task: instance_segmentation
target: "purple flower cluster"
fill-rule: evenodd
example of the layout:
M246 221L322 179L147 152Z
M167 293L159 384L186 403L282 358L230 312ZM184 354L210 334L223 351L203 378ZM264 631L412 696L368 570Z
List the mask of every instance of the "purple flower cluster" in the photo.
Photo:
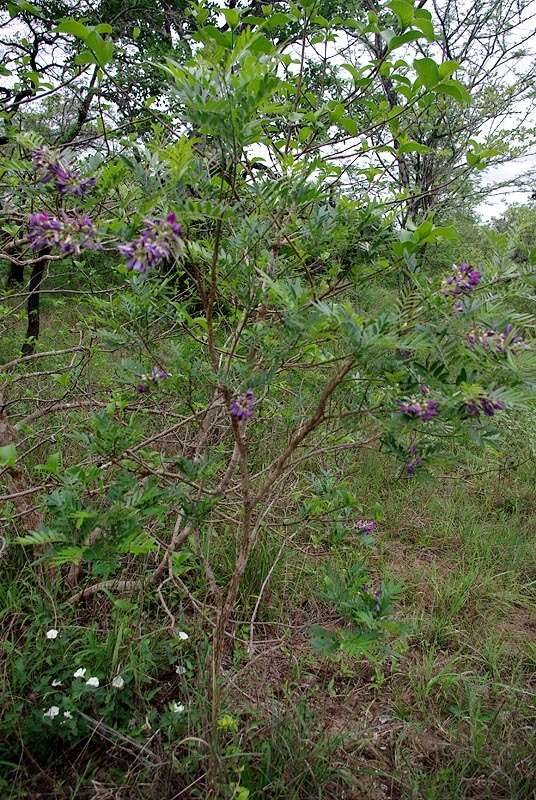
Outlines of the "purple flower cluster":
M467 415L474 418L479 417L481 413L489 417L493 416L497 411L504 410L506 406L502 401L493 400L483 395L475 400L468 401L465 405Z
M77 170L70 169L57 159L55 155L46 147L43 146L32 151L32 160L34 165L40 173L40 178L43 183L54 183L56 188L62 196L69 195L81 198L95 186L96 180L94 177L86 178L82 178Z
M364 533L369 533L375 530L376 524L374 520L358 519L355 524L358 530Z
M400 400L398 402L398 409L401 414L413 418L418 418L424 421L428 421L438 415L438 405L437 401L431 400L423 400L411 399L406 401Z
M152 221L146 219L144 229L135 241L118 246L121 254L126 257L128 268L140 273L145 273L163 259L169 258L172 248L180 242L182 234L181 228L174 213L169 213L164 219Z
M470 347L473 348L478 345L487 351L498 353L511 352L515 354L522 350L527 349L528 345L521 336L513 334L513 326L509 323L501 333L494 330L483 331L473 330L468 334L467 340Z
M250 418L253 416L255 407L255 397L252 389L248 389L244 394L232 400L229 407L229 410L232 416L239 420L245 420Z
M87 214L69 214L63 213L60 218L54 217L45 212L38 212L29 216L29 232L28 239L33 249L37 251L56 246L65 254L78 255L85 249L99 249L100 246L95 239L96 233L92 220Z
M150 374L144 374L140 376L142 381L136 388L139 393L148 393L150 389L149 383L156 383L171 377L171 374L156 364L152 369Z
M457 296L469 294L480 283L482 275L467 262L464 262L457 266L454 266L454 270L452 274L444 278L441 284L441 293L446 296Z
M408 450L408 454L409 458L405 465L404 469L407 476L411 477L415 476L417 469L423 464L423 460L418 454L416 446L412 445Z

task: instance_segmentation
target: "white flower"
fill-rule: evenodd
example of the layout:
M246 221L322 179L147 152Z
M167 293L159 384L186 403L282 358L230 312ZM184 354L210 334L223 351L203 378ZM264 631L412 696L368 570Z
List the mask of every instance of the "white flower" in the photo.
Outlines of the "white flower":
M64 711L63 716L67 719L72 719L72 713L69 711Z
M76 671L73 675L74 678L84 678L85 676L86 670L87 672L86 668L80 668L76 670Z
M60 632L56 629L51 629L46 632L46 638L50 640L53 640L57 638Z
M181 675L187 674L186 673L186 668L182 665L177 665L176 670L176 674Z
M60 710L58 706L51 706L44 714L45 717L50 717L48 718L53 719L60 714Z
M118 689L120 689L119 690L124 688L125 682L123 678L120 675L113 678L112 683L113 688Z
M188 640L189 637L187 633L183 631L180 631L178 634L178 638L184 641L187 640Z
M96 677L91 677L86 681L86 685L91 686L97 688L99 687L99 679Z
M185 707L183 704L179 704L179 703L174 702L171 704L171 708L173 712L179 714L184 713L185 709Z
M54 687L60 686L62 685L62 681L58 679L54 679L51 683L51 686Z

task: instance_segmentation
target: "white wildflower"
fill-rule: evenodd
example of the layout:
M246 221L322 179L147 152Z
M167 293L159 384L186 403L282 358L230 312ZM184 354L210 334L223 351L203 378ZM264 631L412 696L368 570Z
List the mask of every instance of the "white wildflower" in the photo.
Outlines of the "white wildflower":
M57 687L62 685L62 681L58 679L54 679L51 683L52 688L53 687Z
M113 678L112 683L113 688L118 689L120 690L124 688L125 682L122 676L121 677L120 675Z
M87 672L86 668L80 668L76 670L76 671L73 675L74 678L84 678L85 676L86 670Z
M186 673L186 668L182 665L177 665L176 668L176 674L181 675L187 674Z
M48 718L53 719L60 714L60 710L58 706L51 706L44 714L45 717L50 717Z
M173 702L171 705L171 710L172 708L173 713L180 714L184 713L186 707L182 704L178 704L180 703Z
M56 629L49 629L46 633L46 638L50 640L53 640L57 638L60 632Z
M184 641L189 639L189 637L187 633L183 631L180 631L178 634L178 638Z
M97 688L99 687L99 679L96 677L91 677L86 681L86 685L91 686Z
M67 719L72 719L72 713L69 711L64 711L63 716Z

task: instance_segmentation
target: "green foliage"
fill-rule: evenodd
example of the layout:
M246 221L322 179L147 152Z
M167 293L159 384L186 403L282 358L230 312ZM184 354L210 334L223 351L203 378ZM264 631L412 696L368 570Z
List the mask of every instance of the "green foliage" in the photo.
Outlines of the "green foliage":
M365 657L378 664L387 657L394 657L396 653L389 645L390 638L403 634L404 626L393 618L394 603L402 587L385 579L374 593L370 588L370 576L362 561L358 561L340 573L332 571L327 573L324 578L323 599L333 604L337 612L351 625L332 631L319 626L312 630L312 644L323 655L345 654L352 657Z

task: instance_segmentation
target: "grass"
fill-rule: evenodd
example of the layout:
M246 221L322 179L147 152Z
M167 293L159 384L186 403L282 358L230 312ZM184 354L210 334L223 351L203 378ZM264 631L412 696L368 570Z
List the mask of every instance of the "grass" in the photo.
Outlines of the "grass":
M281 509L290 527L266 527L248 566L235 612L236 628L225 675L228 686L220 727L221 797L242 800L384 799L417 800L528 800L536 796L535 672L536 654L535 464L531 456L519 466L505 469L503 455L460 453L458 463L443 469L444 477L421 482L398 480L391 461L374 450L364 450L342 462L326 460L325 468L344 475L352 493L367 507L373 497L381 506L383 518L371 546L358 536L333 536L329 519L299 524L299 506ZM3 628L0 769L0 796L17 800L30 796L66 798L193 798L206 796L204 734L208 717L209 646L204 616L193 615L190 599L179 586L166 590L167 611L152 588L145 585L128 598L115 592L98 594L77 606L68 606L62 572L52 575L24 553L11 547L0 583L0 622ZM407 624L407 637L397 657L382 663L344 656L321 658L311 649L310 623L335 624L338 610L321 600L322 576L327 566L342 570L359 557L365 558L375 580L387 575L403 585L396 616ZM86 664L107 683L119 671L126 679L126 689L87 707L88 726L78 721L60 735L51 727L43 729L42 710L57 699L50 686L53 679L63 680L62 699L76 711L81 687L72 681L73 667ZM204 554L216 555L218 584L228 579L233 553L229 535L201 542ZM200 606L208 596L198 570L199 553L183 577ZM92 367L91 383L103 387L111 384L111 366L105 359ZM181 642L170 633L169 610L190 639ZM46 442L33 453L28 466L41 463L54 445ZM69 438L62 449L66 463L80 453L80 445ZM131 577L143 575L144 559L129 558ZM62 637L52 645L43 638L45 629L59 627ZM55 334L46 323L41 348L54 347ZM67 319L62 335L68 344L77 340ZM172 702L184 703L186 713L176 716L169 710ZM253 626L249 625L261 589L263 593ZM62 420L56 420L52 435L62 436ZM145 435L152 431L153 419L141 422ZM84 423L86 411L72 418Z

